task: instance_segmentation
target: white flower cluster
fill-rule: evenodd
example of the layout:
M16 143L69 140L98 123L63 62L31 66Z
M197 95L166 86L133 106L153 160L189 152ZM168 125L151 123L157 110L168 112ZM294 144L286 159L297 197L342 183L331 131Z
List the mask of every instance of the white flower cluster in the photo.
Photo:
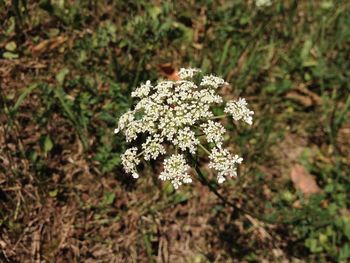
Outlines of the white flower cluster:
M207 76L204 76L202 80L200 85L203 86L207 86L215 88L217 88L224 85L228 85L230 84L226 82L221 78L211 75Z
M186 68L181 68L179 72L178 73L179 77L182 79L192 79L196 74L200 72L200 71L201 70L192 68L184 69Z
M134 178L138 178L139 176L137 172L136 167L140 162L140 159L137 158L137 149L136 147L132 147L132 148L127 149L124 154L121 155L122 164L124 168L127 173L131 173Z
M224 178L228 176L232 177L236 177L237 173L236 164L241 164L243 160L243 158L242 158L237 155L232 156L228 151L228 150L220 148L214 148L209 156L210 162L208 166L209 166L209 168L215 169L218 173L218 183L223 183L226 179Z
M237 120L243 119L247 124L252 125L252 120L253 122L252 116L254 113L254 112L248 109L246 100L243 98L239 98L239 100L235 101L229 101L226 105L224 112L231 114L234 120L239 121Z
M222 144L224 139L223 135L224 135L226 131L224 127L219 122L215 122L211 120L208 120L208 122L204 123L200 126L203 130L208 142L210 143L214 143L219 147L221 147Z
M148 80L147 82L139 87L134 91L132 92L131 96L133 97L137 97L142 98L147 97L151 90L152 86L151 87L151 82Z
M213 106L223 103L222 97L215 90L227 84L222 78L211 75L201 77L201 71L197 69L182 69L178 72L180 79L176 81L162 81L153 86L149 80L132 92L132 96L139 99L133 110L128 111L120 117L115 133L122 131L126 137L126 142L133 142L141 133L146 135L146 141L142 143L140 149L133 147L129 149L121 156L122 164L126 172L131 174L134 178L138 178L137 165L141 162L140 157L147 161L165 154L168 150L176 152L164 160L164 169L158 177L162 180L170 180L175 189L184 183L191 183L192 180L188 172L190 168L186 162L186 154L196 154L198 145L207 152L211 150L209 166L218 172L217 179L219 183L223 182L227 176L236 176L236 165L241 163L243 159L236 155L232 156L228 151L222 148L224 140L225 129L219 121L213 121L220 117L214 115L212 111ZM242 120L251 125L253 112L248 109L244 98L237 101L231 101L227 103L224 111L232 116L234 120ZM194 78L197 74L198 78Z
M170 180L176 190L183 183L190 183L193 181L188 173L189 168L190 169L189 165L186 164L186 160L182 154L175 154L164 160L164 171L158 176L162 180Z

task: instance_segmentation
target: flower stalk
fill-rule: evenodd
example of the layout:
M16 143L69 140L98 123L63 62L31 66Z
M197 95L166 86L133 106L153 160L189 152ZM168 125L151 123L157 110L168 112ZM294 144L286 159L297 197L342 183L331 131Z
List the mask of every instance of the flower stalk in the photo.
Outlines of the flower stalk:
M233 208L235 211L242 215L247 215L263 223L272 225L273 224L280 224L284 225L293 224L299 222L301 219L297 217L295 218L287 219L283 218L282 220L278 219L273 220L275 219L267 218L266 216L262 216L255 213L247 209L238 206L234 203L228 200L221 194L219 192L217 188L217 184L211 183L205 175L200 169L200 165L197 159L192 156L194 155L190 155L191 162L195 170L199 180L201 184L205 186L221 200L223 204ZM279 217L283 217L283 214L282 216Z
M216 195L224 204L229 206L233 208L236 211L241 214L245 214L250 216L258 220L268 224L274 224L279 223L279 222L265 218L255 214L252 212L237 206L237 205L232 202L228 201L224 196L220 194L215 185L211 183L208 179L202 172L199 166L200 166L197 160L191 155L190 157L192 161L192 163L194 167L199 180L202 184L203 185L208 187L210 191Z
M221 115L210 117L209 120L223 119L229 116L225 114L223 115Z

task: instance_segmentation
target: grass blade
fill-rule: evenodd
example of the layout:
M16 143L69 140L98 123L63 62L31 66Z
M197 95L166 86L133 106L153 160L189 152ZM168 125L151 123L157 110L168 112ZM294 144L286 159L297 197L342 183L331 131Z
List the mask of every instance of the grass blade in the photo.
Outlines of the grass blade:
M59 88L54 88L53 90L59 101L64 111L67 115L68 117L75 127L81 140L85 151L88 149L88 141L84 131L83 130L77 117L73 112L70 106L66 101L65 97L65 93L62 87L57 87Z
M26 97L35 89L39 86L37 83L35 83L26 88L21 95L20 95L12 109L11 108L10 113L13 117L15 115L18 109L21 105Z

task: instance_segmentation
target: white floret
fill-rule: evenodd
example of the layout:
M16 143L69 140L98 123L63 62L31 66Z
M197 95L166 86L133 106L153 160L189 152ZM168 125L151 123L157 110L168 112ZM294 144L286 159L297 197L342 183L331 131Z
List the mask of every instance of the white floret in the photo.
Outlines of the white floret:
M129 111L123 114L119 119L118 124L118 128L113 131L116 133L118 133L126 128L128 124L134 120L134 111L129 110Z
M130 142L136 139L138 134L142 132L143 131L143 127L142 122L141 120L135 120L131 122L130 122L124 132L126 139L127 142Z
M140 163L140 161L137 157L137 149L138 148L134 147L126 150L124 154L121 155L121 159L124 169L127 173L131 173L134 178L138 178L139 176L137 172L136 166Z
M177 135L175 139L173 141L174 145L176 145L183 151L189 150L189 152L194 154L196 151L196 147L199 143L199 140L195 137L195 133L188 127L184 127L186 128L179 130Z
M219 184L225 181L227 176L232 177L236 177L237 175L237 170L236 165L242 163L243 159L237 155L232 156L229 152L228 150L219 148L213 148L211 153L209 156L210 162L208 166L210 168L215 170L218 174L217 179Z
M146 160L155 159L161 154L165 154L166 152L164 146L162 145L163 139L159 134L157 134L153 136L155 137L148 137L145 143L142 144L142 148L144 151L144 159Z
M225 85L229 85L229 83L225 82L225 80L219 77L212 75L207 75L209 76L204 76L200 84L202 86L211 87L216 89Z
M187 184L192 182L192 180L188 172L190 168L187 164L185 159L183 155L181 154L175 154L164 160L164 169L159 176L160 179L164 181L167 180L171 181L172 184L175 189L179 189L177 188L183 184L181 183L185 183Z
M201 70L193 68L181 68L178 73L179 77L182 79L192 79L196 74L201 72Z
M134 91L131 94L132 97L137 97L142 98L147 97L150 92L151 89L153 88L149 79L145 84L143 84Z
M254 111L249 110L247 107L248 104L244 98L240 98L237 100L229 101L226 105L224 112L229 113L231 116L232 114L233 119L237 121L241 119L247 123L247 124L252 125L253 120L252 116L254 113Z
M226 131L225 129L220 123L210 120L207 122L202 124L201 127L203 130L207 140L210 143L214 143L217 145L215 146L221 147L224 140L224 135Z

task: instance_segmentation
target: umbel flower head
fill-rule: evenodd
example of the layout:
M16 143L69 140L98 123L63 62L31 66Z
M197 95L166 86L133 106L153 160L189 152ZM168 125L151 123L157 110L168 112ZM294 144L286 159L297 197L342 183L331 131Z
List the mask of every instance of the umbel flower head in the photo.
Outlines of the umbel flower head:
M139 100L135 107L122 115L119 120L115 133L123 132L127 142L132 143L141 134L147 135L145 141L138 147L134 146L128 149L121 156L122 163L124 170L135 178L139 177L137 167L142 158L147 161L156 159L161 155L167 155L164 161L163 169L158 179L171 181L175 189L184 184L192 183L192 179L189 172L191 168L187 163L186 156L198 154L198 147L208 154L209 160L209 167L217 172L217 183L223 183L229 177L237 177L237 165L242 163L243 159L237 155L232 155L228 150L223 148L225 128L218 120L221 118L230 117L235 121L243 121L251 126L254 112L248 109L246 100L242 98L225 102L216 89L229 84L221 78L213 75L202 76L199 69L182 69L178 72L179 80L175 81L161 81L154 85L149 81L135 89L131 95ZM216 117L211 109L225 103L224 111L226 115Z

